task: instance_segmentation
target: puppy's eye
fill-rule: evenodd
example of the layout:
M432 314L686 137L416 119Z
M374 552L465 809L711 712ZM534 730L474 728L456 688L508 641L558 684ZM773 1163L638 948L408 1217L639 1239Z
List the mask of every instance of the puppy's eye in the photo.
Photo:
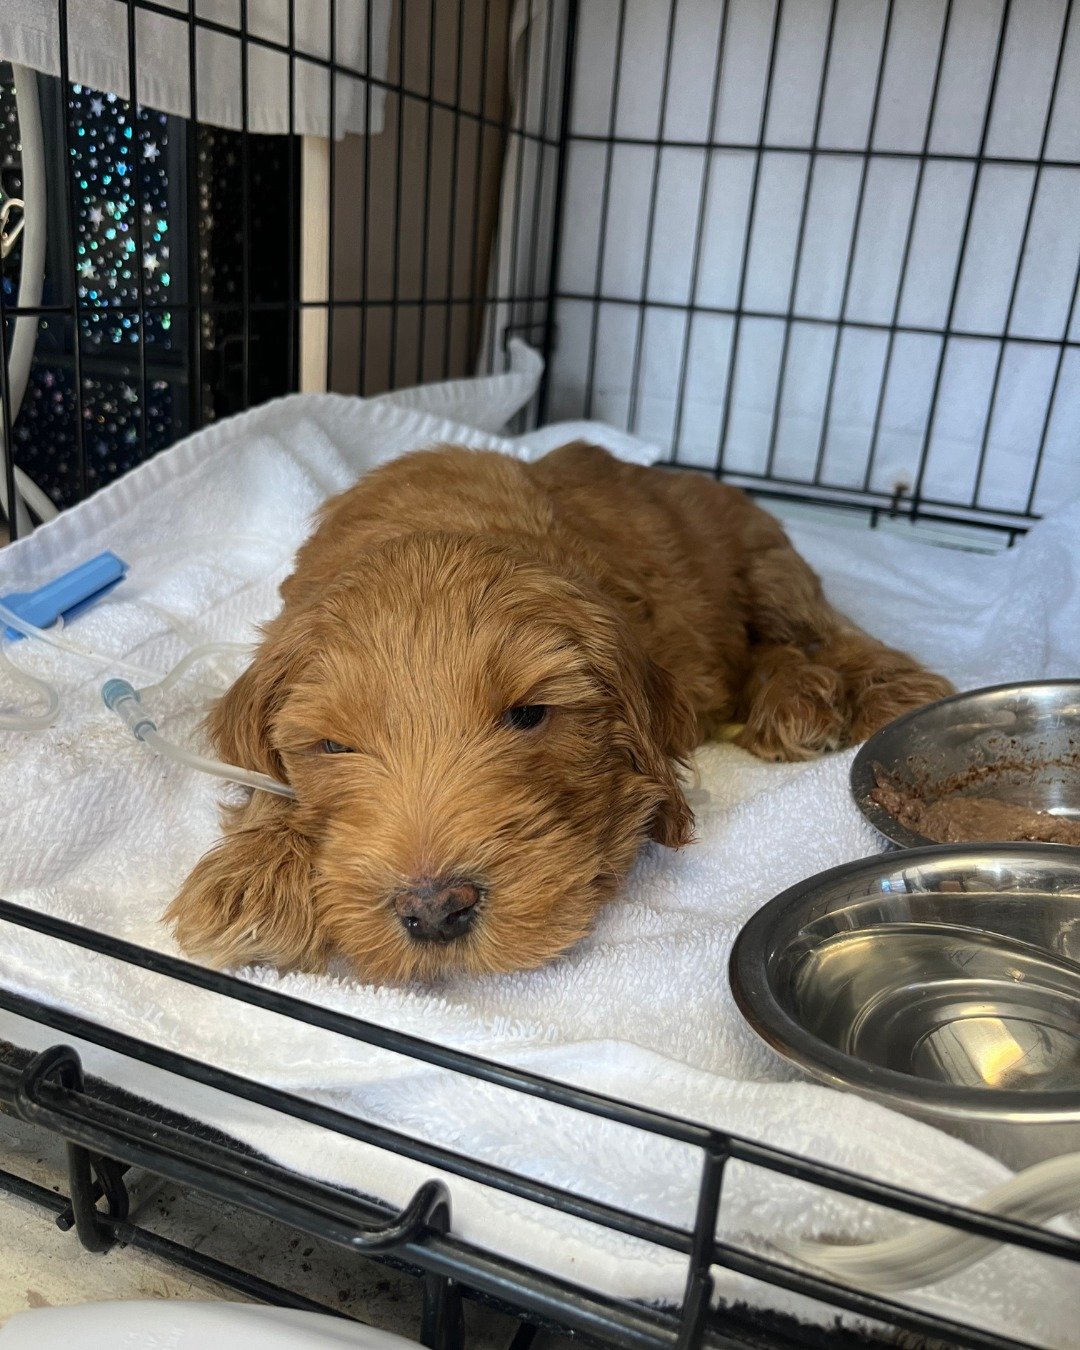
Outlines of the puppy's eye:
M524 731L536 728L545 720L548 710L547 705L536 704L532 705L520 705L512 707L505 712L502 719L503 725L513 730Z
M318 752L324 754L347 754L354 753L353 748L333 740L325 739L318 744L317 748Z

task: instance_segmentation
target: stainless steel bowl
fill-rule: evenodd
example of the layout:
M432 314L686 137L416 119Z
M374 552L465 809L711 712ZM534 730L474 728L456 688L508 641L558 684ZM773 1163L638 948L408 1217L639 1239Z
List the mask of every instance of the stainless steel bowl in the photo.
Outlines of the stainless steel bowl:
M1080 818L1080 680L1017 683L955 695L896 719L866 742L852 764L850 782L855 801L866 818L888 839L905 848L933 842L903 825L871 798L880 772L897 785L912 787L927 801L948 788L964 795L989 797L1074 819Z
M1053 845L1014 844L986 846L940 846L878 856L826 872L787 890L756 913L739 934L730 961L731 986L739 1008L755 1031L781 1055L828 1084L849 1089L949 1129L1017 1167L1080 1147L1080 850Z

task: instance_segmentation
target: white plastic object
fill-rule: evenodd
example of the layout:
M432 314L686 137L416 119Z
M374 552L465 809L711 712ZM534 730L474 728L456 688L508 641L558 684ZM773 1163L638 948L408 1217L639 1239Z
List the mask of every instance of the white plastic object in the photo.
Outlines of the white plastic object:
M15 1314L0 1330L0 1350L54 1350L63 1344L83 1350L115 1350L121 1346L167 1347L171 1350L205 1350L209 1347L228 1346L230 1350L414 1350L418 1343L404 1337L331 1316L255 1305L167 1300L125 1301L34 1309Z
M22 252L17 303L20 310L32 311L41 305L46 244L47 210L44 144L36 72L26 67L14 64L12 68L22 150L23 187L22 208ZM11 419L13 423L20 408L28 381L38 334L39 319L32 313L22 313L15 319L8 355L8 388ZM31 526L26 510L27 505L44 521L58 514L55 505L24 471L15 466L15 516L20 536L29 533ZM0 426L0 504L10 519L12 515L3 474L6 451Z
M25 202L21 199L10 197L0 202L0 261L5 260L13 250L18 239L22 233L25 222L22 213ZM18 218L12 225L12 219L17 210Z
M882 1292L894 1292L932 1285L971 1266L1002 1244L997 1241L922 1220L902 1236L863 1244L839 1244L812 1242L776 1242L783 1251L847 1283ZM969 1203L969 1208L993 1215L1039 1224L1080 1207L1080 1152L1060 1156L1033 1165Z

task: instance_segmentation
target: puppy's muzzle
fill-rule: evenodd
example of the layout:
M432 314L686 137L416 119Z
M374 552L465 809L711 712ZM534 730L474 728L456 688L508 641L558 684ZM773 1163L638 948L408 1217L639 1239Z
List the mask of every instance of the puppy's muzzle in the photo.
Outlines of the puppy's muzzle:
M473 925L477 906L482 894L480 886L472 880L458 878L422 878L397 893L393 899L394 908L405 930L412 939L423 942L449 943L465 935Z

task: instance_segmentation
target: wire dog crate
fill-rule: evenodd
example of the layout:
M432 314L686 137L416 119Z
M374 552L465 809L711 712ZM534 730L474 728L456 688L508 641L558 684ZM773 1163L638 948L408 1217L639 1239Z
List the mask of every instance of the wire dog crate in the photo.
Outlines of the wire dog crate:
M2 205L27 201L25 225L8 209L0 293L0 426L8 523L13 536L211 419L297 388L362 394L499 367L510 335L529 339L546 358L543 384L524 422L597 417L662 444L673 467L714 473L768 495L995 527L1014 537L1076 482L1080 257L1080 23L1071 0L767 0L598 0L499 5L486 0L330 0L324 5L105 0L116 24L96 46L73 0L23 7L43 20L0 74ZM518 1345L541 1325L623 1347L808 1344L817 1333L786 1318L709 1307L715 1266L909 1333L998 1350L1018 1343L794 1270L716 1239L725 1168L733 1160L1075 1263L1080 1245L1063 1236L937 1202L725 1134L379 1028L4 902L2 921L500 1088L686 1144L701 1172L694 1222L681 1228L382 1129L0 989L0 1008L137 1061L687 1257L682 1307L651 1308L540 1272L456 1237L447 1188L433 1182L398 1214L376 1200L327 1187L83 1077L74 1051L9 1052L0 1066L0 1104L70 1141L70 1203L9 1173L0 1186L41 1203L96 1251L118 1241L151 1247L257 1296L311 1306L144 1231L128 1219L122 1169L135 1164L366 1254L398 1258L425 1276L425 1344L461 1345L460 1294L490 1299L526 1319ZM31 96L44 129L35 188L24 116Z

